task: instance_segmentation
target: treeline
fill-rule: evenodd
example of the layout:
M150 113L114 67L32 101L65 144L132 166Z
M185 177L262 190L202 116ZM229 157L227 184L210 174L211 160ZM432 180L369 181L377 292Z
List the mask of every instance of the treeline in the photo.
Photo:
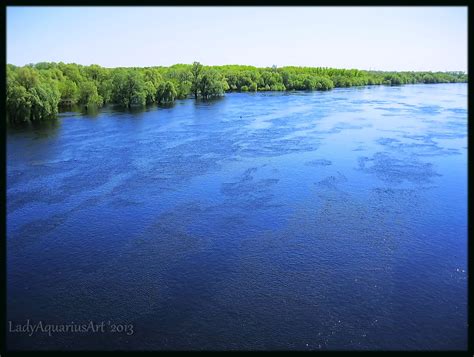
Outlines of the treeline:
M205 99L221 96L230 91L251 92L262 91L309 90L329 90L335 87L345 87L371 85L396 85L420 83L438 83L467 82L467 75L462 72L387 72L305 67L259 68L251 66L232 65L218 66L204 66L195 61L192 65L179 64L168 67L124 68L106 68L96 65L84 66L75 64L55 63L41 63L19 67L7 64L7 95L6 99L7 117L11 122L35 121L55 117L62 106L79 105L86 107L99 107L110 103L125 107L138 106L154 103L165 105L190 96Z

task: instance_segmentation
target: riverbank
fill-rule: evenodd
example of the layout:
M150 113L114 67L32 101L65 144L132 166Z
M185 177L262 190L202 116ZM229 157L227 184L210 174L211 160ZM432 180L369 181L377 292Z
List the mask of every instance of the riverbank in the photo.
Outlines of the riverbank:
M207 99L218 97L230 92L286 91L301 90L330 90L334 88L373 85L397 85L423 83L444 83L467 82L467 74L460 72L388 72L312 67L273 67L261 68L239 65L215 66L204 66L196 61L193 65L179 64L167 67L125 68L105 68L97 65L85 66L75 64L53 63L41 63L20 67L7 64L7 120L13 122L31 122L55 118L62 107L78 105L85 109L93 111L107 104L116 104L124 107L143 106L150 104L169 105L180 99L189 97Z

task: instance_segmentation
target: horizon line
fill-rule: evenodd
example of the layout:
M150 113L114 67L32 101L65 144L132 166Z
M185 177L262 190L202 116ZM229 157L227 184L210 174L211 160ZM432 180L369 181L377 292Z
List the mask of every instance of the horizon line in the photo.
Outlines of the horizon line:
M226 64L216 64L210 65L195 61L206 67L236 66L260 68L272 68L274 65L277 68L293 67L298 68L323 68L340 69L351 70L387 72L440 72L444 73L451 72L460 72L467 74L467 70L428 70L413 70L399 69L395 70L381 69L365 69L353 67L342 67L320 66L314 66L288 65L278 66L274 64L267 66L260 66L249 64L238 64L234 63ZM40 61L36 62L31 62L21 65L7 62L7 65L12 65L18 67L22 67L40 64L41 63L51 63L58 64L62 63L68 65L73 64L83 66L90 66L95 65L107 69L130 68L128 69L137 68L143 68L162 67L167 68L178 65L191 65L194 63L182 63L180 62L169 65L160 65L138 66L104 66L98 63L84 64L74 62L52 61Z

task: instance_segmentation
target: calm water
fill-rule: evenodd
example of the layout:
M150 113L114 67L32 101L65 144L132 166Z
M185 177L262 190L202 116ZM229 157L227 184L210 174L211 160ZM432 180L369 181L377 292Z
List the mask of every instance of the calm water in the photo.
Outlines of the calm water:
M74 324L100 323L133 324L135 333L64 333L8 334L9 348L110 349L466 349L467 334L467 84L440 84L338 89L329 92L232 94L213 102L180 101L172 108L149 108L144 111L128 112L106 109L92 116L65 112L57 122L40 128L8 130L7 142L8 319L13 323Z

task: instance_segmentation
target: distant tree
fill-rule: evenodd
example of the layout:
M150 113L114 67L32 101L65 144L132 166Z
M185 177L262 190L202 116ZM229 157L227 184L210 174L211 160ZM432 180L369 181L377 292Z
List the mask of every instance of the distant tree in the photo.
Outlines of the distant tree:
M159 70L155 68L146 68L144 72L144 80L147 81L151 82L155 88L158 88L159 84L163 81L162 75L161 75Z
M146 94L146 103L149 104L154 103L156 100L157 89L151 81L146 81L144 85L144 89Z
M159 84L157 92L156 97L159 104L167 104L171 103L176 99L177 93L175 88L172 82L170 81L166 81Z
M78 87L74 81L67 79L59 83L59 88L61 95L61 100L65 100L69 101L73 104L77 103L77 102L79 98L79 91Z
M189 67L182 65L176 65L171 67L167 74L167 79L171 80L176 90L176 98L183 99L187 97L191 93L192 81L193 76L191 71Z
M311 76L306 76L303 82L304 89L309 90L313 90L318 88L318 83L316 78Z
M98 93L96 85L93 81L88 81L80 83L79 88L79 103L88 106L101 106L103 103L103 99Z
M39 84L40 78L38 71L32 68L28 67L24 67L19 69L17 74L16 79L19 85L23 86L26 90L29 90L35 87Z
M203 66L198 62L194 62L192 67L191 74L192 72L191 85L191 90L194 95L195 99L199 98L198 97L198 93L201 85L201 74L203 70Z
M199 86L199 90L202 98L206 99L223 95L225 86L224 85L225 79L214 69L206 69L203 74L200 81Z
M134 105L146 105L147 93L145 86L145 82L142 75L136 71L131 69L129 70L122 70L115 72L113 79L113 94L114 102L125 107L130 107Z
M127 107L149 103L170 103L179 98L187 98L190 94L197 98L208 98L222 95L227 91L258 91L313 90L329 90L335 87L343 87L373 85L399 85L415 83L439 83L468 82L467 74L463 72L397 72L365 71L354 69L341 69L321 67L298 67L290 66L278 68L276 66L261 68L240 65L204 66L198 62L191 64L179 64L168 67L124 68L105 68L97 65L85 66L73 64L41 62L20 67L8 64L6 85L6 118L12 122L35 121L56 117L61 100L88 106L98 106L108 103L114 103Z
M7 115L8 119L12 122L22 122L30 120L31 107L32 107L31 95L25 87L20 85L15 85L8 82L7 87L6 101Z
M11 72L16 70L12 67L7 67L7 88L6 103L7 115L10 121L15 122L35 121L52 118L58 113L58 107L61 95L56 81L50 78L41 76L39 72L31 66L26 66L19 69L15 74Z
M110 102L113 101L113 89L114 91L113 85L113 81L111 78L107 78L98 84L97 88L99 95L102 97L104 105L105 104Z

